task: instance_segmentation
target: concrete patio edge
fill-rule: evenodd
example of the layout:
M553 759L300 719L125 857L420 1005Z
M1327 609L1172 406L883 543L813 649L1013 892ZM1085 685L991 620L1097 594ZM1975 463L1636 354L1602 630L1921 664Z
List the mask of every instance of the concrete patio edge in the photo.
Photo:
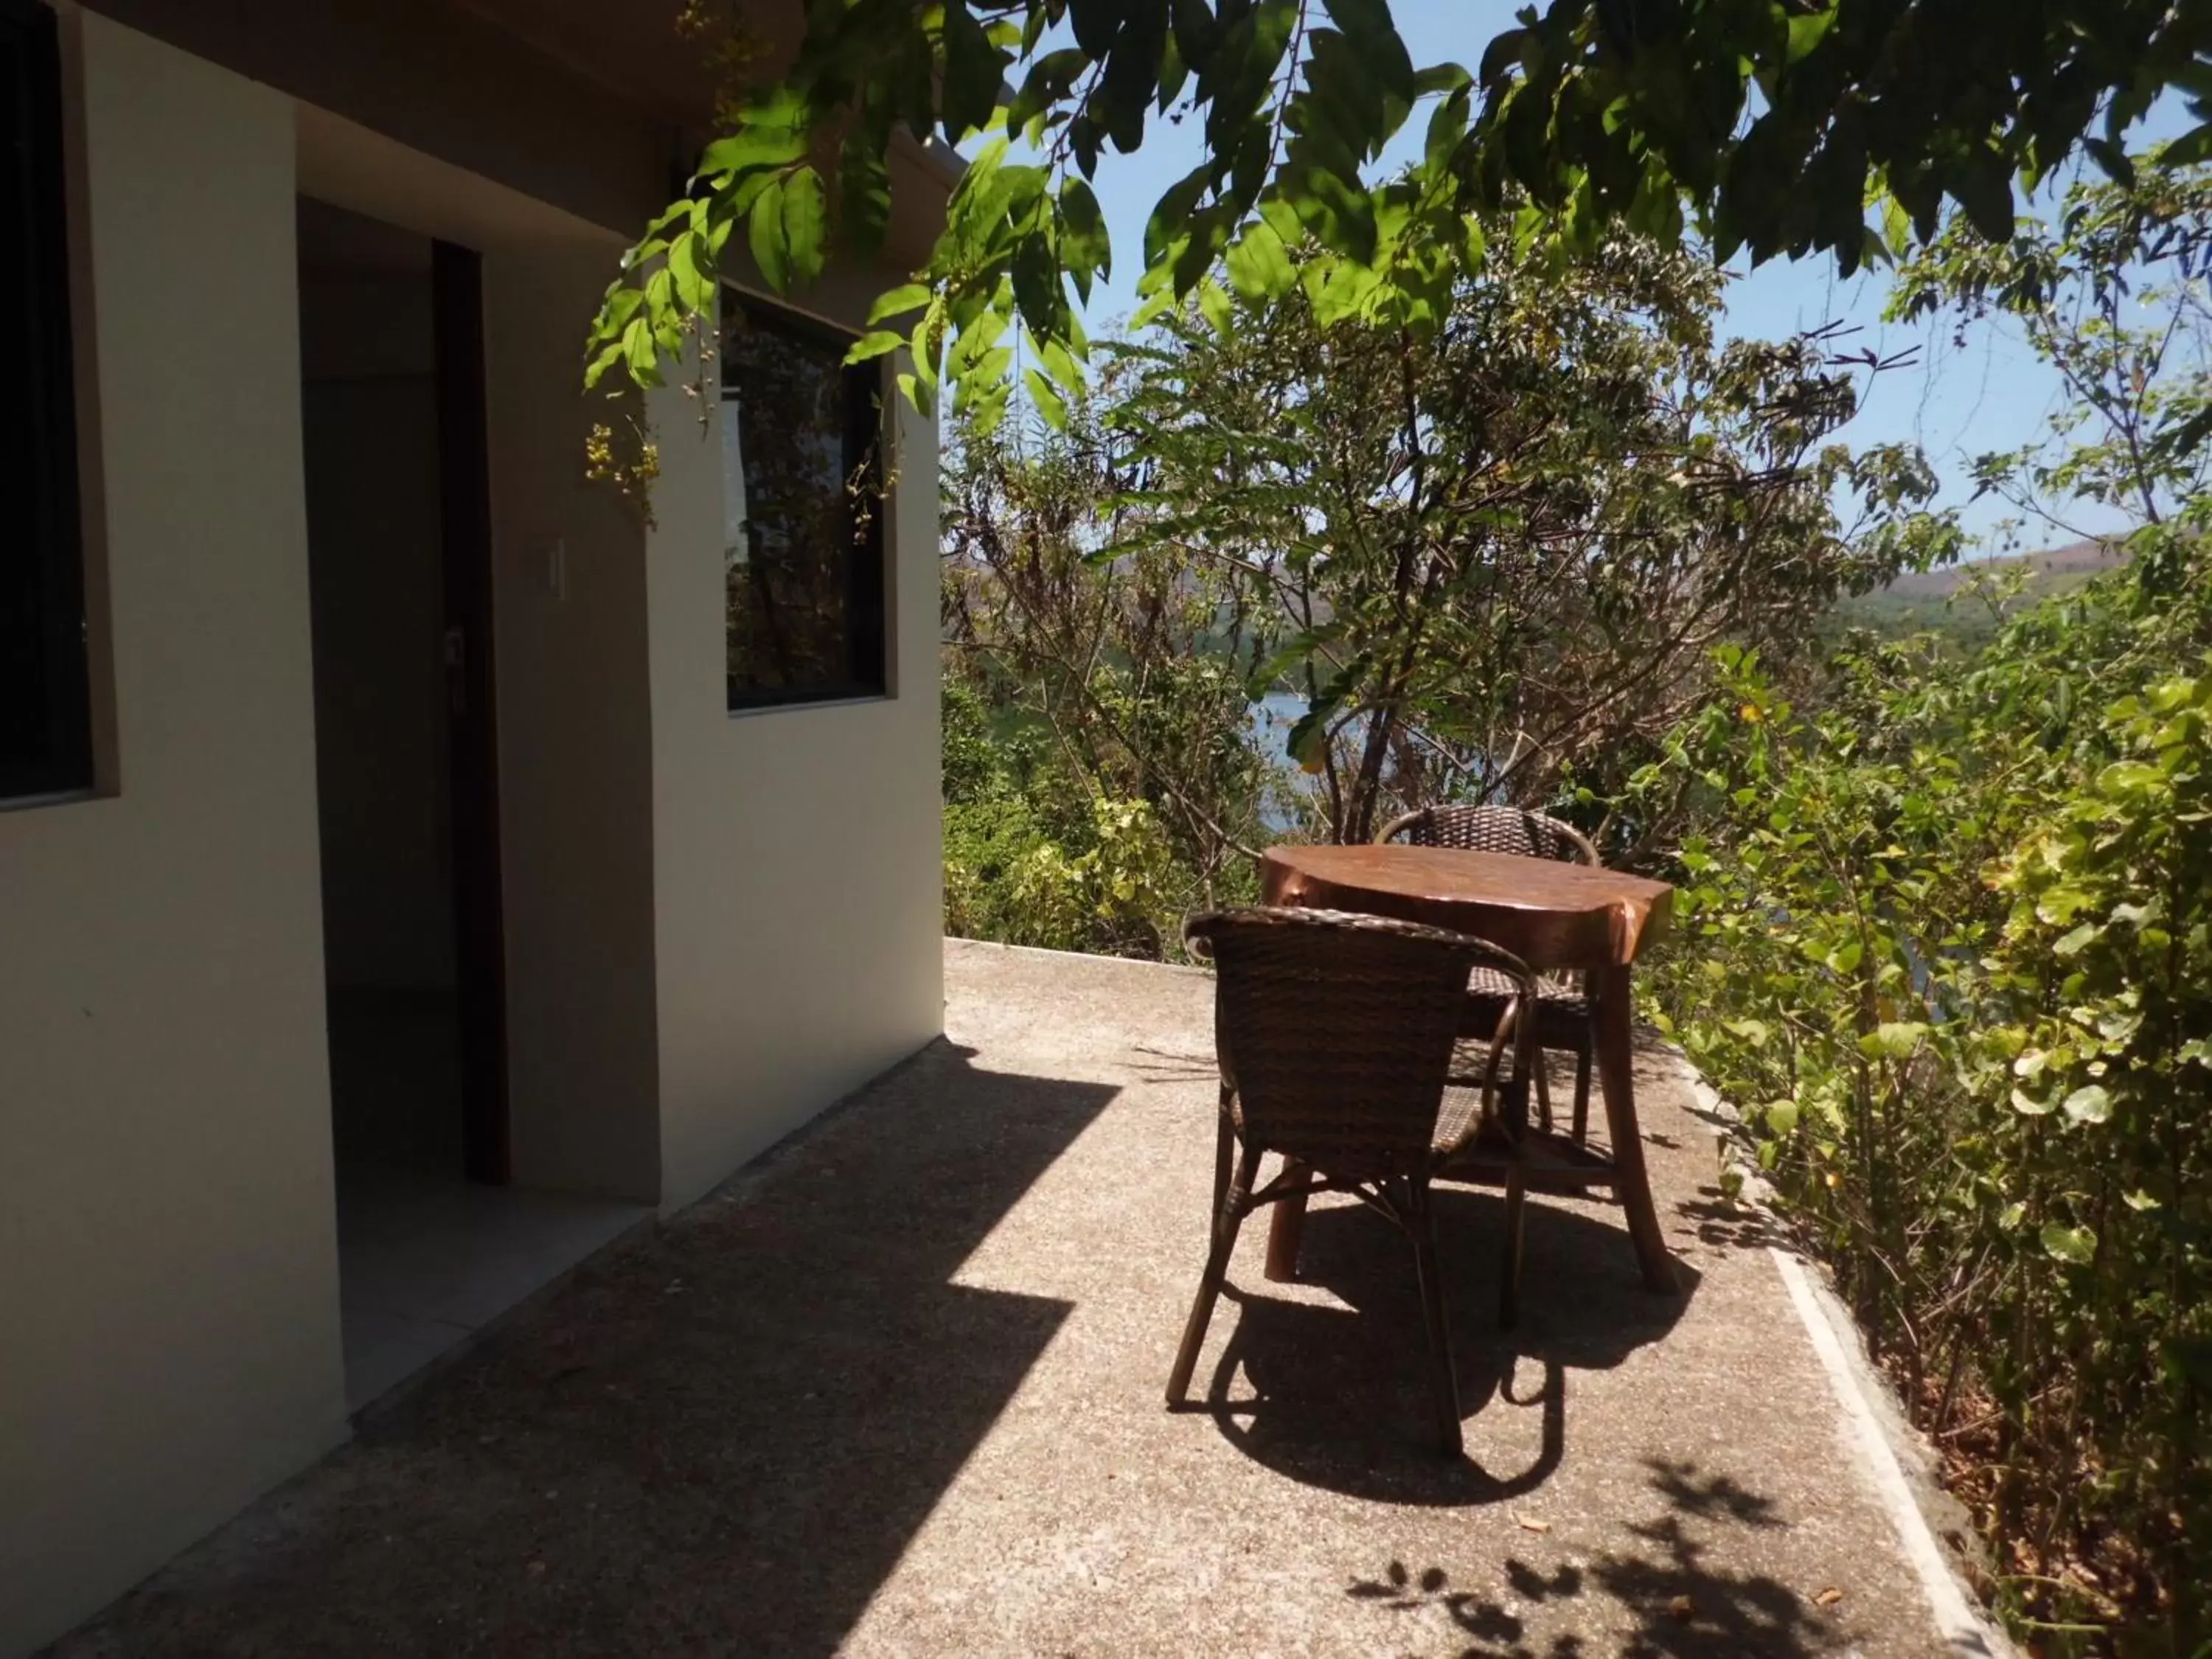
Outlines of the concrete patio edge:
M1929 1513L1934 1500L1956 1505L1936 1480L1936 1454L1911 1425L1903 1405L1866 1352L1858 1328L1818 1266L1778 1244L1768 1249L1794 1309L1854 1433L1861 1473L1895 1529L1900 1547L1920 1583L1929 1611L1954 1659L2021 1659L2020 1650L1987 1612L1961 1569L1957 1554L1938 1540L1942 1516ZM1719 1095L1679 1046L1668 1040L1660 1046L1703 1112L1723 1136L1741 1133L1741 1115ZM1763 1197L1747 1189L1746 1204L1771 1212Z

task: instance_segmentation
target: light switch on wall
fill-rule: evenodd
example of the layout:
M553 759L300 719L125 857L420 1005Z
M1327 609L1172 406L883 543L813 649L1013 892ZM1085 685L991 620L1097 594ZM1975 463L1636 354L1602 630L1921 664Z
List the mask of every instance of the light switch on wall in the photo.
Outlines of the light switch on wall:
M565 540L555 537L544 542L542 550L543 562L542 580L545 593L556 599L566 599L568 588L565 550Z

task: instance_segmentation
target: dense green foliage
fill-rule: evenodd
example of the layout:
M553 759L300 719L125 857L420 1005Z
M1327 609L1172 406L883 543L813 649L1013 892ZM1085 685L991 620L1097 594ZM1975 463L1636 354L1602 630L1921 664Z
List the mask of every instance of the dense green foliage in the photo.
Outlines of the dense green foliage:
M1166 826L1162 808L1142 793L1109 793L1040 727L1014 723L991 710L970 681L948 677L945 696L945 919L948 934L1041 947L1158 959L1179 956L1182 918L1218 904L1252 902L1257 887L1249 860L1241 859L1206 877L1200 874Z
M1750 654L1724 653L1718 695L1628 792L1686 810L1698 826L1679 848L1683 934L1656 988L1658 1005L1707 1075L1748 1114L1759 1162L1838 1275L1992 1541L2001 1606L2042 1626L2132 1629L2142 1652L2197 1655L2212 1637L2212 1462L2205 1442L2212 1384L2212 511L2196 448L2212 382L2204 255L2212 244L2212 185L2198 169L2075 188L2057 225L2028 225L2002 247L1947 235L1900 276L1899 307L2012 316L2073 392L2045 444L1978 461L1982 481L2051 523L2083 501L2130 506L2142 520L2128 566L2019 614L1978 650L1861 637L1794 708Z
M1221 261L1254 296L1279 301L1302 282L1315 304L1420 331L1437 327L1468 251L1468 218L1519 201L1528 228L1588 249L1620 228L1672 244L1691 228L1723 257L1829 252L1844 271L1936 234L1948 200L1984 238L2010 235L2016 178L2033 185L2081 146L2120 172L2124 135L2166 87L2206 88L2207 21L2201 6L2164 0L1553 0L1488 40L1470 27L1462 64L1414 65L1382 0L812 0L797 53L763 76L766 89L731 99L690 192L658 219L627 259L591 337L593 379L611 368L652 384L710 302L729 240L739 233L762 276L779 290L818 274L834 238L865 246L881 240L890 213L888 155L895 137L988 138L954 195L946 227L920 281L883 297L864 355L909 348L908 392L927 408L942 376L988 413L1003 405L1016 346L1026 335L1040 402L1077 389L1085 343L1068 289L1085 298L1115 256L1091 184L1108 151L1135 152L1156 122L1188 122L1204 132L1206 159L1162 192L1144 237L1145 291L1183 297ZM1388 180L1373 176L1384 146L1426 105L1420 160ZM1296 270L1286 250L1310 238L1325 259ZM1866 223L1869 200L1888 204L1881 233ZM2212 126L2185 141L2202 153Z
M1333 841L1364 841L1400 810L1440 797L1506 799L1579 812L1615 790L1708 686L1711 647L1723 641L1802 663L1826 605L1951 550L1951 525L1918 510L1930 479L1916 452L1835 444L1868 365L1832 355L1818 338L1719 345L1710 326L1719 278L1702 260L1626 238L1578 256L1515 241L1506 218L1429 335L1355 317L1325 324L1300 289L1274 306L1207 283L1188 307L1103 349L1097 388L1026 432L957 418L947 452L945 529L949 674L1029 757L996 769L1026 803L1018 815L1056 859L965 856L954 926L1036 943L1071 938L1065 907L1018 902L1003 892L1099 851L1090 815L1061 801L1142 802L1188 893L1218 896L1272 825ZM1103 948L1135 949L1173 923L1109 922L1095 901L1087 922ZM1251 705L1270 694L1297 709L1287 731L1256 735ZM1670 826L1644 814L1613 824L1620 853Z
M1960 661L1918 641L1844 656L1835 691L1815 709L1793 708L1747 655L1725 653L1723 691L1639 783L1669 788L1671 769L1696 778L1702 826L1680 847L1680 939L1653 985L1658 1006L1708 1077L1749 1114L1760 1163L1817 1243L1998 1547L1998 1574L2011 1607L2063 1623L2167 1607L2198 1636L2211 1583L2212 1490L2203 1443L2212 1372L2212 567L2190 526L2149 534L2136 564L2019 617L1979 654Z
M1255 648L1232 590L1209 574L1155 549L1123 548L1127 463L1091 402L1079 400L1063 432L1039 434L1030 445L963 422L948 452L944 487L947 930L1007 942L1156 957L1175 954L1182 915L1253 894L1252 849L1263 842L1273 774L1255 737L1243 666Z
M1438 325L1425 331L1361 314L1330 318L1300 284L1278 302L1204 282L1192 304L1104 354L1115 368L1105 419L1141 499L1117 544L1166 554L1225 588L1255 647L1252 687L1293 691L1306 705L1290 749L1316 780L1315 828L1330 841L1364 841L1400 810L1445 794L1553 803L1573 786L1604 795L1704 689L1710 649L1724 640L1796 661L1830 602L1950 554L1956 540L1948 521L1920 511L1933 480L1916 450L1837 443L1871 366L1814 335L1771 343L1715 339L1720 278L1708 261L1646 240L1619 236L1578 254L1516 236L1511 214L1474 222L1477 250L1442 293ZM1302 271L1328 263L1319 248L1294 250Z

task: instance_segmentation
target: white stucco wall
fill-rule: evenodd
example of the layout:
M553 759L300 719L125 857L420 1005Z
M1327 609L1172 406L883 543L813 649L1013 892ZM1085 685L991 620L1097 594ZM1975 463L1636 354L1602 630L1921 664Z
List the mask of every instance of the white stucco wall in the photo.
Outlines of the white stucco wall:
M672 389L658 398L662 471L647 556L651 636L653 865L663 1208L688 1203L743 1161L934 1036L942 1025L937 451L935 428L895 399L895 500L886 536L893 696L865 702L726 713L720 434L699 432L696 404Z
M81 19L82 97L92 261L75 274L79 307L97 300L97 361L78 370L97 399L117 724L114 798L0 813L0 1654L43 1641L343 1436L343 1395L324 1025L294 256L293 113L288 99L91 15Z

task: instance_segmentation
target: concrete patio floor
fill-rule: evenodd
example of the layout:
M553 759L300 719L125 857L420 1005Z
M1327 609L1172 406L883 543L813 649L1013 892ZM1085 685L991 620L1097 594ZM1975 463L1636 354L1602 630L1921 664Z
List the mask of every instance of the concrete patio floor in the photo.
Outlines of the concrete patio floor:
M1469 1455L1448 1463L1433 1449L1410 1252L1383 1223L1353 1206L1316 1206L1297 1286L1261 1279L1264 1224L1249 1226L1187 1411L1164 1410L1160 1394L1203 1255L1212 1163L1211 981L1200 972L950 943L946 1037L691 1210L606 1256L362 1426L354 1443L281 1489L58 1645L60 1655L1058 1655L1761 1656L1929 1656L1944 1649L1757 1226L1716 1201L1711 1139L1656 1051L1639 1065L1642 1113L1661 1206L1688 1291L1673 1300L1641 1291L1617 1211L1550 1200L1531 1205L1521 1329L1497 1331L1498 1199L1458 1190L1440 1206Z

